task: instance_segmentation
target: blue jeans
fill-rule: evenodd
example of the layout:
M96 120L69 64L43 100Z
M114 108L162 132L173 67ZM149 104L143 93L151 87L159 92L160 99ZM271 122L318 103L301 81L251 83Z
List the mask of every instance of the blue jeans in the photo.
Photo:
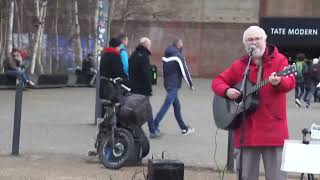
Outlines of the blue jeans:
M158 128L160 123L164 116L172 103L174 110L174 114L177 122L180 128L180 129L185 130L188 128L184 122L181 115L181 106L178 97L178 88L170 88L166 89L167 93L166 98L160 110L156 116L154 120L154 125L157 130Z
M27 83L29 80L29 78L23 70L7 70L5 73L5 74L10 76L14 76L20 79L25 83Z
M148 120L148 124L149 132L151 133L155 133L155 128L156 130L153 118L153 114L151 111L152 117L152 118ZM151 110L152 112L152 107Z
M311 83L310 81L307 85L307 92L305 94L304 99L308 105L310 105L312 100L312 96L313 97L316 90L316 87L317 83L313 81Z
M304 92L305 88L304 83L296 83L295 92L295 99L299 99L300 100L304 94Z

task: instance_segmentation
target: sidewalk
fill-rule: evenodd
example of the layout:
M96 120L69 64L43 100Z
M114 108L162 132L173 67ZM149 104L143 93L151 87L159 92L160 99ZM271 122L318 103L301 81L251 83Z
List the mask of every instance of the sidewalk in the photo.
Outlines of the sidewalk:
M21 156L17 157L9 156L11 149L13 127L14 101L15 91L11 90L0 91L0 180L49 180L69 180L73 179L80 180L110 179L110 174L113 179L131 179L135 171L141 171L147 167L139 167L125 168L118 171L111 171L106 169L95 159L91 159L86 156L87 152L93 148L93 139L96 130L93 124L95 92L95 88L61 88L57 89L42 89L26 91L23 95L21 134L20 148ZM187 123L196 129L195 134L188 136L182 136L174 117L172 109L166 114L160 128L163 135L160 139L151 139L151 149L147 158L159 158L164 150L167 159L178 159L184 162L186 167L195 167L185 169L185 179L196 180L212 180L219 179L219 175L213 171L213 168L224 167L227 157L227 144L228 140L226 131L219 131L216 137L216 127L213 120L212 109L212 102L213 94L210 89L210 79L194 79L197 91L190 91L185 85L179 93L181 101L183 117ZM290 139L302 139L301 128L311 127L312 122L319 123L320 103L312 104L312 109L296 108L292 92L288 96L287 108ZM151 99L154 117L165 99L165 91L162 85L163 80L159 79L159 83L153 87L154 93ZM234 174L227 174L225 180L237 179ZM216 159L214 159L214 150L217 143ZM146 133L148 127L144 126Z
M117 180L144 180L144 177L147 173L147 168L146 164L139 167L126 167L119 170L111 170L107 169L95 158L76 155L56 154L46 154L36 155L29 154L16 157L8 155L0 155L0 179L3 180L110 180L108 179ZM219 179L219 174L213 171L213 169L195 168L185 167L185 180L212 180ZM226 174L224 180L231 180L236 179L235 175L231 174Z
M17 157L9 155L0 155L0 179L3 180L145 180L145 176L147 175L147 166L145 162L143 166L135 167L125 167L119 170L111 170L107 169L94 157L87 157L78 155L64 154L25 154ZM220 174L215 170L208 168L185 167L184 180L220 180L222 177L222 173ZM224 176L224 180L236 180L237 176L234 174L226 173ZM288 180L299 179L297 178L288 178ZM264 180L263 175L258 180Z

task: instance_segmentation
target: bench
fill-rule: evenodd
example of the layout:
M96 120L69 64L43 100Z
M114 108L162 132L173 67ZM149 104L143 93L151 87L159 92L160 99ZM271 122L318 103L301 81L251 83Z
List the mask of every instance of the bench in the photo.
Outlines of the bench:
M15 88L16 84L16 77L12 76L9 76L4 73L0 73L0 88L3 89L10 89Z

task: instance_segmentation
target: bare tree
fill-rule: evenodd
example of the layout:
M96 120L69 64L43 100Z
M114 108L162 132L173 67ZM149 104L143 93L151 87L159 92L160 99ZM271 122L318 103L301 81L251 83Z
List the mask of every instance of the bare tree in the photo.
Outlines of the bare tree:
M54 32L55 46L55 57L53 59L55 63L54 62L54 67L48 67L50 68L48 69L52 69L52 73L54 73L58 71L60 61L59 54L59 30L58 32L59 16L60 5L59 1L61 0L56 0L55 17L54 26L55 34ZM52 57L51 60L48 62L51 62L50 65L51 66L53 65L52 61Z
M2 64L3 66L4 52L5 46L2 45L6 44L4 42L5 37L4 39L3 35L4 37L4 32L3 28L5 27L4 24L5 26L5 22L2 18L2 16L1 16L0 21L0 72L3 72L3 69ZM0 15L2 15L2 11L0 14Z
M108 15L108 23L106 27L107 27L107 36L109 39L110 35L110 29L111 29L110 27L114 13L114 11L116 3L115 4L116 0L109 0Z
M128 3L128 0L122 0L124 1L123 10L121 15L121 19L123 23L122 24L120 31L122 33L124 33L125 28L127 23L127 19L129 15L129 10L130 6L129 8L130 3Z
M3 21L4 20L0 19L0 54L2 54L2 50L3 38ZM1 59L0 62L1 63ZM0 65L1 67L1 64Z
M18 33L17 36L17 42L16 47L19 48L20 48L21 40L20 42L21 30L21 26L19 12L19 7L17 1L18 0L14 0L14 4L15 4L14 8L16 16L15 15L17 27L18 32L16 33Z
M40 4L39 0L34 0L33 3L34 3L35 11L35 15L39 20L40 16Z
M42 44L44 36L43 35L44 31L44 27L45 23L44 18L43 19L42 27L40 29L40 35L38 44L39 44L37 51L36 60L36 65L38 72L38 74L43 74L44 70L42 61L43 55L42 57L43 53ZM44 6L43 9L42 13L42 17L47 17L46 16L47 12L47 6Z
M24 28L23 29L24 25L24 20L23 22L24 16L24 3L25 1L24 0L20 0L20 28L21 26L20 31L19 33L23 32ZM23 44L18 44L19 47L23 46L21 45Z
M75 50L74 54L75 62L76 66L81 66L82 58L82 50L81 45L80 28L79 22L78 9L78 1L76 0L74 0L74 11L75 29L75 33L74 37L76 42L75 43L74 50Z
M92 21L92 19L93 21L92 16L88 16L88 29L87 44L87 53L90 53L91 46L92 34L92 30L94 29L92 25L93 25Z
M91 42L93 38L94 22L93 24L94 20L94 16L92 16L91 9L95 9L96 5L94 4L94 0L89 0L88 3L88 17L87 15L88 23L88 30L87 47L87 53L89 53L91 48Z
M33 74L34 74L35 67L36 63L36 58L38 53L38 49L39 47L42 34L44 27L45 16L46 14L47 0L43 0L41 6L41 8L39 8L39 0L35 0L36 8L36 10L35 11L37 16L39 12L39 16L36 17L38 22L37 23L38 27L35 39L34 40L33 51L31 60L31 64L30 73Z
M3 30L5 23L5 19L3 13L3 11L1 11L0 14L0 73L2 70L2 57L3 49L5 49L3 45L4 45L4 30ZM2 1L0 4L0 8L1 10L4 9L3 6Z
M12 44L13 40L12 36L13 32L13 26L14 10L14 2L15 1L11 0L9 8L9 19L8 26L7 37L7 41L6 46L7 44L6 50L6 54L9 55L12 49Z
M94 30L93 28L94 36L94 60L97 60L98 58L98 39L97 41L98 37L98 26L99 10L99 0L94 0L95 5L94 18L93 22L94 26L93 24ZM98 61L97 63L96 61L95 65L97 66Z
M120 29L121 33L124 33L126 28L127 22L128 20L133 19L136 17L150 17L154 19L156 19L166 17L168 18L172 16L174 12L170 9L162 9L158 11L155 11L152 4L156 1L159 1L157 0L119 0L116 7L112 6L112 9L116 9L118 10L116 15L114 16L120 17L122 24Z
M0 12L1 16L1 20L2 24L1 29L3 30L2 33L2 42L0 46L1 46L1 52L0 50L1 55L0 56L0 72L3 72L3 66L2 68L4 57L5 59L7 48L6 50L7 44L7 34L9 25L8 20L9 22L8 18L9 14L8 11L3 10L3 11ZM4 8L2 9L8 9L9 0L0 3L4 3L2 7Z

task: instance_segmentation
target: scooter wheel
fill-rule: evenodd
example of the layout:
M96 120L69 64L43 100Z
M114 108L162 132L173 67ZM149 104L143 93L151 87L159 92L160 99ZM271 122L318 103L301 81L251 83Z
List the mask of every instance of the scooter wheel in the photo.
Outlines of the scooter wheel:
M113 148L111 142L112 135L111 137L111 133L109 133L104 137L101 140L99 144L98 150L98 154L99 158L103 165L107 168L114 169L118 169L124 166L129 158L131 157L133 152L134 152L134 140L132 134L125 129L121 128L116 128L114 131L114 144Z

